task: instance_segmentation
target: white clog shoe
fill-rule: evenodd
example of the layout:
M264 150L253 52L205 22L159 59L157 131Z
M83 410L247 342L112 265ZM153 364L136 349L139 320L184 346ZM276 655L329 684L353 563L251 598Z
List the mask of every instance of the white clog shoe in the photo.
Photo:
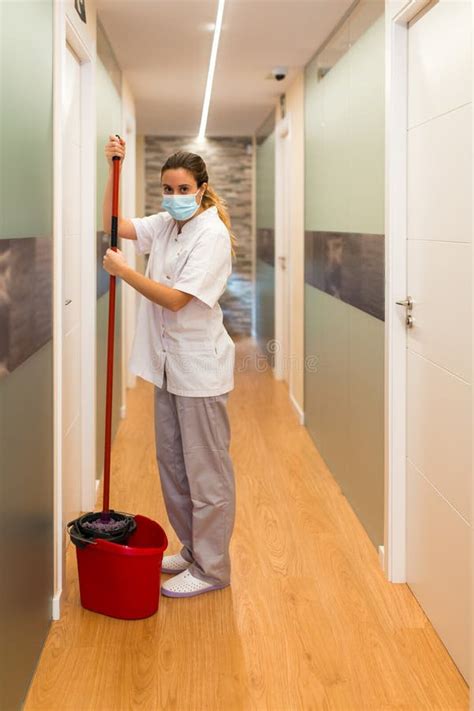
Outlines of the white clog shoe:
M191 564L186 559L185 560L179 552L177 554L165 556L163 557L162 562L161 572L168 574L173 574L181 572L187 569Z
M192 575L189 570L185 570L162 584L161 591L164 596L171 597L190 597L226 587L231 583L221 584L214 584L200 580Z

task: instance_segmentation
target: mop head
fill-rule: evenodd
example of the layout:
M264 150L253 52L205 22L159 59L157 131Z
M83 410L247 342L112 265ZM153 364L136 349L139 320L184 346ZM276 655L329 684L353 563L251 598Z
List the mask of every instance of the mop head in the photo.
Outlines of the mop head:
M95 533L102 533L118 532L128 526L129 522L128 518L118 519L109 518L109 520L103 520L99 518L89 521L84 521L81 528L89 530Z
M104 539L112 542L125 544L128 538L136 528L136 524L134 516L130 514L115 512L111 510L107 512L90 512L69 523L68 528L71 538L76 546L82 547L95 539Z

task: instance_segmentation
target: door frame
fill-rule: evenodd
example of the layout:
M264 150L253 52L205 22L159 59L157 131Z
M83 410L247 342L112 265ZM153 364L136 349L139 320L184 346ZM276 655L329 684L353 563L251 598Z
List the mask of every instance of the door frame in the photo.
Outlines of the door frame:
M128 91L125 87L123 78L121 95L122 101L122 134L127 144L127 158L123 165L121 173L121 196L122 214L132 216L136 215L136 192L135 188L136 178L136 122L135 117L126 99L130 99ZM126 417L127 388L133 388L136 384L136 377L128 368L128 362L132 347L136 324L137 304L137 291L122 283L122 381L121 407L120 412L122 418ZM132 240L122 240L121 247L127 262L132 268L136 270L136 252Z
M95 84L95 63L93 47L85 40L65 3L55 2L54 6L53 27L53 232L53 309L54 419L54 589L52 601L52 619L59 619L61 614L61 599L65 576L65 556L62 497L63 457L62 445L63 425L62 413L63 385L62 361L63 357L63 306L65 295L63 280L63 209L63 185L62 114L63 92L62 86L66 62L66 41L70 44L81 62L81 95L80 99L81 143L81 213L80 314L81 346L80 350L81 378L80 398L81 506L83 511L93 510L95 503L96 359L96 167Z
M291 242L290 238L291 208L289 174L289 161L291 146L291 118L288 112L284 118L280 119L275 126L275 331L274 354L274 377L278 380L287 380L290 393L292 390L290 380L292 376L292 370L289 366L289 354L293 353L291 341ZM279 265L279 260L282 256L286 260L285 275ZM286 280L286 291L284 286Z
M406 582L406 341L407 337L404 315L395 303L397 299L405 299L407 295L406 229L407 223L407 155L408 59L408 22L432 0L386 0L385 25L386 50L385 77L386 84L385 97L386 120L385 125L385 276L385 469L384 542L383 566L388 580L395 583Z

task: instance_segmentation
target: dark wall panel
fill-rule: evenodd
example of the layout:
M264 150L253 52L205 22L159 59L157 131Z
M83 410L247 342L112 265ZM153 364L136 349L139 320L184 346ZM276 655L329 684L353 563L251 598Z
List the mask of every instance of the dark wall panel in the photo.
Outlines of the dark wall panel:
M334 232L309 231L305 232L305 282L379 319L384 321L384 235Z
M17 238L17 239L0 239L0 377L9 374L49 341L52 337L52 238Z

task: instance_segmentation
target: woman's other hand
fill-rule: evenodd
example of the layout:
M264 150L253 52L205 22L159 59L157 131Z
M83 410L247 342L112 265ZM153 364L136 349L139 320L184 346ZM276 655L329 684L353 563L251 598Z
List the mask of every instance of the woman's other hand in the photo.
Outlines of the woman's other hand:
M108 163L111 168L112 166L114 156L119 156L122 163L125 158L126 144L124 140L116 136L111 134L108 141L105 146L105 155Z
M104 256L103 261L103 267L110 275L117 276L121 277L128 266L124 256L122 252L118 248L116 252L112 248L108 248Z

